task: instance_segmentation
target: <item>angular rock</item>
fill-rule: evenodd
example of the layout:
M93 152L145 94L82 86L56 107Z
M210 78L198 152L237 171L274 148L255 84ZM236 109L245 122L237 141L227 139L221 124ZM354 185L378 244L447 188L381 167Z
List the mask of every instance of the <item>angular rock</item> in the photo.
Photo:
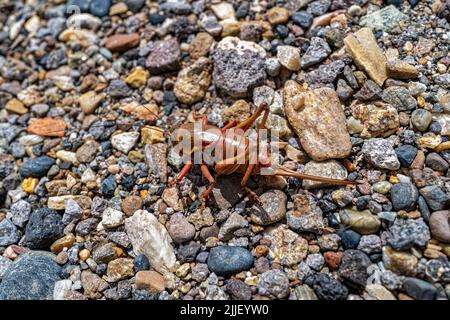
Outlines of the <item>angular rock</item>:
M144 150L146 162L152 174L156 176L163 182L167 182L167 145L164 143L155 143L157 144L146 145Z
M299 49L292 46L278 46L277 49L277 58L281 65L288 69L289 70L293 71L297 71L299 70L301 66L300 51Z
M48 208L41 208L33 211L31 215L28 223L25 230L25 238L27 246L32 249L48 249L52 243L56 240L62 235L63 231L63 226L60 215L58 215L56 211Z
M285 85L283 96L285 111L289 122L299 137L302 146L311 158L316 161L321 161L334 158L345 158L350 154L351 148L350 136L347 129L345 116L336 93L331 88L321 88L307 91L303 91L301 86L294 81L288 80Z
M6 247L6 246L17 243L20 239L21 235L19 231L15 225L11 222L11 220L4 218L6 219L1 220L0 223L0 246Z
M387 32L398 26L401 22L409 20L409 17L401 12L393 5L389 5L380 10L376 11L361 18L360 23L361 26L367 27L371 28L375 30L381 30Z
M416 99L412 96L407 88L398 86L387 87L384 91L383 89L382 99L393 106L399 111L406 111L413 110L417 108L417 103Z
M0 285L0 300L51 300L53 296L54 285L57 281L61 280L60 275L61 269L54 261L54 255L46 252L30 252L22 255L10 266L4 275Z
M290 231L286 225L276 225L265 230L264 237L269 239L271 242L269 256L274 259L274 262L279 263L285 266L291 266L296 265L307 257L308 249L308 241L291 230Z
M226 94L236 98L245 97L251 94L253 89L263 83L266 79L266 75L264 65L264 60L266 56L265 50L261 47L253 42L243 41L234 37L226 37L220 41L212 54L212 58L214 63L213 78L215 85Z
M169 234L175 243L180 243L185 242L191 240L195 235L195 227L187 221L182 213L176 213L171 216L168 229Z
M56 162L54 159L47 156L42 156L32 159L27 159L22 165L19 172L22 177L34 177L39 178L46 175L49 170Z
M404 61L400 60L388 60L388 61L386 65L388 71L389 77L402 80L415 79L419 74L419 72L416 67L415 67Z
M125 229L132 243L134 252L138 255L142 254L146 255L150 262L151 266L159 272L165 274L175 266L176 258L171 243L171 239L164 226L158 222L154 215L144 210L137 210L133 216L125 220Z
M399 116L397 110L391 106L386 104L381 106L360 104L357 104L351 107L351 111L354 118L360 120L363 125L363 129L359 135L363 138L387 137L396 132L400 125L399 120Z
M202 57L190 66L180 71L177 78L174 89L174 92L178 100L182 103L190 105L199 101L204 97L210 85L211 81L210 68L211 70L209 59Z
M301 66L304 69L321 62L326 59L331 52L332 52L328 44L325 39L318 37L311 37L310 45L305 53L302 57Z
M350 249L345 251L342 257L342 261L338 271L340 276L351 283L351 284L356 285L361 287L365 287L367 280L369 276L367 269L372 263L370 259L366 254L359 250Z
M338 179L347 179L347 171L343 165L338 162L334 160L326 160L328 161L319 162L311 161L306 164L303 171L304 174L312 175L317 176ZM329 185L329 184L323 182L315 181L304 179L302 184L305 189L311 189L318 188Z
M387 77L386 66L386 59L383 53L377 44L376 40L372 32L369 28L362 28L355 33L347 36L344 40L347 49L351 54L356 65L367 73L372 80L380 86L382 86Z
M279 270L270 270L261 274L258 285L259 289L259 293L265 295L271 295L278 299L285 298L289 293L289 280L287 276L283 271Z
M404 251L409 249L415 245L424 248L430 239L430 231L428 227L422 218L418 219L396 219L393 225L389 228L390 234L387 241L393 249L398 250Z
M240 215L236 213L232 213L221 227L219 231L218 238L222 241L226 241L230 240L233 236L233 232L241 228L244 228L248 226L248 222L245 218Z
M293 211L289 211L287 214L287 225L293 230L303 232L321 233L324 227L323 213L313 196L310 193L302 192L293 196L293 200L294 204Z
M376 168L392 170L398 170L400 167L400 163L394 150L391 143L387 140L380 138L373 138L365 141L362 148L362 153L367 161L376 167Z
M251 209L251 218L252 222L261 225L268 225L279 221L285 217L286 211L286 206L287 198L284 192L277 190L271 190L266 192L259 197L262 204L255 204Z
M154 42L151 47L151 52L147 58L146 62L146 66L151 73L157 74L172 71L178 70L180 66L180 58L181 54L178 42L176 39L170 39L168 40L162 40Z
M114 148L126 154L132 149L138 140L139 138L139 132L127 132L123 133L117 134L111 138L111 142Z

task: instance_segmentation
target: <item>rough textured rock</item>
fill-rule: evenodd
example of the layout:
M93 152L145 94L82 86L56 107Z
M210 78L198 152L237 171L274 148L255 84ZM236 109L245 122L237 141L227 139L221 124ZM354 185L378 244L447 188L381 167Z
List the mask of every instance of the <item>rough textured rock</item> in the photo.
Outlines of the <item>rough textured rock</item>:
M286 225L276 225L265 230L264 237L267 237L271 242L269 254L274 260L276 262L286 266L290 266L295 265L302 261L306 258L308 251L308 241L291 230L290 231Z
M208 58L201 57L193 64L179 72L176 83L175 82L174 92L178 100L183 103L189 105L197 102L201 100L204 96L211 82L210 68L210 62Z
M261 225L268 225L279 221L285 217L286 211L286 206L287 198L284 192L277 190L271 190L260 196L261 204L256 204L252 207L251 212L251 220L255 223Z
M377 168L384 169L392 170L396 170L400 168L400 163L394 150L390 142L384 139L378 138L365 140L362 150L363 155L366 160Z
M327 88L322 88L306 91L304 91L300 85L293 81L287 81L285 85L283 97L285 110L289 122L299 137L302 146L311 158L316 161L321 161L334 158L345 158L350 154L351 148L350 136L347 130L345 117L338 98L334 90Z
M5 300L49 300L53 299L53 291L55 282L60 281L60 272L61 268L54 261L54 255L46 252L31 252L23 255L13 263L4 275L0 285L0 299Z
M27 246L33 249L46 249L57 239L62 235L63 231L63 226L61 216L55 211L51 209L45 208L41 208L35 210L31 215L25 231L25 237Z
M330 178L339 179L343 180L347 178L347 169L338 162L334 160L329 160L321 162L311 161L306 164L303 171L304 174ZM311 189L318 188L329 185L329 184L322 182L304 179L302 183L305 189Z
M387 32L396 27L400 22L408 20L408 16L399 11L394 5L390 5L380 10L376 11L361 18L360 25L371 28L375 30L381 30Z
M176 260L172 245L171 244L171 239L164 226L150 213L144 210L137 210L133 216L125 220L125 228L133 246L133 250L137 255L142 254L146 255L150 262L151 266L159 272L163 274L167 273L170 269L174 267Z
M168 40L162 40L154 42L151 46L151 51L147 58L146 62L146 66L151 73L157 74L177 70L179 69L180 63L179 59L181 54L178 42L176 39L170 39Z
M213 79L216 86L226 94L236 98L245 97L251 94L252 89L260 85L265 81L266 77L264 62L266 54L265 50L253 42L243 41L233 37L227 37L220 41L212 55L214 64L213 75Z

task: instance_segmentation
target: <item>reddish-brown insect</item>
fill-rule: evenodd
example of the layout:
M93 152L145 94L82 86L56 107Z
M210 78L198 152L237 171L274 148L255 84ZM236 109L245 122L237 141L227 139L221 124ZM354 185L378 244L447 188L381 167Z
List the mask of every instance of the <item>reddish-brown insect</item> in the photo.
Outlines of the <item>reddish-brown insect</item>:
M212 191L216 184L218 177L238 172L244 175L240 183L242 188L258 202L257 196L251 189L247 187L247 183L251 175L256 175L260 174L262 169L273 169L271 175L293 177L323 182L325 183L339 185L352 185L358 183L354 181L335 179L309 175L297 172L284 167L272 168L269 151L263 152L259 152L260 148L260 138L258 134L256 143L258 152L251 154L250 148L246 147L250 144L250 137L246 134L253 126L258 118L262 113L262 119L258 128L258 132L264 128L269 114L269 109L267 103L262 103L251 117L242 122L232 121L221 129L208 124L206 115L195 115L194 119L202 119L202 123L201 130L195 130L195 125L192 123L180 125L180 128L188 132L191 139L197 139L201 142L199 148L203 149L220 144L223 150L236 150L230 156L222 158L214 163L215 179L210 172L207 164L201 163L201 170L210 183L207 190L203 192L201 199L202 203L201 208L205 208L207 198ZM194 162L190 160L185 165L176 178L176 182L181 181L193 166ZM235 148L235 144L245 144L244 148ZM197 151L195 146L191 151L191 154ZM256 157L256 161L250 161L251 157ZM180 142L180 135L175 138ZM230 135L231 130L234 134Z

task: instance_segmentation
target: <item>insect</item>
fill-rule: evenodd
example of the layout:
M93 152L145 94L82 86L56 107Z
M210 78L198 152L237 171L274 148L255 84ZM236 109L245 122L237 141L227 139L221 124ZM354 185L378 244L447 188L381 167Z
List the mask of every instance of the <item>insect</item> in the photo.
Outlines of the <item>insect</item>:
M201 171L209 182L209 187L201 194L201 211L205 208L207 199L215 186L218 178L224 175L228 175L238 172L242 173L243 177L240 183L241 187L256 201L259 202L257 195L246 185L251 175L260 175L262 170L265 170L265 174L280 176L295 177L301 179L305 179L338 185L353 185L359 183L354 181L329 178L309 175L294 171L281 166L277 167L272 163L270 149L262 147L259 133L264 129L269 113L269 108L266 103L262 103L257 109L252 116L242 122L232 121L220 129L209 124L206 115L194 115L194 119L202 119L202 123L201 130L196 130L195 123L182 124L179 128L188 133L188 137L192 140L196 139L201 142L191 149L191 156L198 151L220 147L219 149L232 152L225 152L226 156L222 153L223 157L213 163L215 178L211 173L206 163L200 163ZM174 183L180 182L188 173L194 165L194 161L191 158L184 166L177 176ZM255 138L248 134L257 120L262 114L262 118L258 127L258 133ZM183 135L176 135L174 139L179 142L183 141ZM251 149L250 145L257 146Z

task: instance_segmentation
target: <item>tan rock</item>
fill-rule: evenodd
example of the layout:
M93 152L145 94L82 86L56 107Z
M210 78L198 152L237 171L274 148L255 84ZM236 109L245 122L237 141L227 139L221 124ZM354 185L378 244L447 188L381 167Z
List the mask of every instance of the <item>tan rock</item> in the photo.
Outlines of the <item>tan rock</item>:
M64 210L69 199L73 199L75 201L84 209L89 209L91 205L92 201L90 197L81 195L66 195L62 196L48 197L47 207L51 209L58 210Z
M105 97L105 93L98 94L94 91L89 91L80 96L79 101L80 107L85 114L92 114Z
M28 133L36 134L41 136L58 137L63 137L65 133L66 125L64 120L59 118L51 118L47 117L33 120L29 125L27 129Z
M351 111L354 118L361 121L363 125L363 129L360 133L361 138L387 137L393 134L400 126L398 111L390 105L385 104L377 106L375 105L369 105L359 104L351 106Z
M70 249L73 245L75 242L75 236L71 233L57 240L52 244L50 248L51 252L55 253L55 254L60 252L65 248Z
M355 33L348 35L344 40L347 49L351 54L356 65L367 73L372 80L380 86L382 86L384 82L388 77L386 67L386 58L378 45L374 36L370 28L362 28Z
M201 32L196 35L196 36L192 41L190 44L189 49L190 54L191 58L196 60L197 59L204 56L207 56L210 48L214 40L214 39L209 33L205 32Z
M106 38L105 43L105 47L110 50L114 52L122 52L137 46L139 44L140 38L140 37L138 33L134 33L132 34L117 34Z
M300 54L300 50L298 48L291 46L278 46L277 49L277 58L279 61L281 65L282 65L289 70L293 71L297 71L300 70L301 64Z
M155 271L140 271L136 273L135 283L136 289L141 290L147 290L153 293L158 293L163 292L165 288L163 275Z
M267 17L269 22L273 25L286 23L288 21L289 17L289 13L287 9L280 7L273 7L267 11Z
M132 71L127 77L125 81L129 84L134 88L138 88L146 84L146 82L149 76L149 72L145 70L141 67L138 67Z
M183 103L189 105L200 101L205 95L211 82L211 65L210 60L204 57L200 57L195 63L179 72L175 85L174 92L178 100Z
M220 20L231 19L235 18L235 11L232 4L228 2L222 2L217 4L211 5L211 8L214 13Z
M283 94L285 113L290 124L299 137L303 148L314 161L321 161L336 158L345 158L350 154L352 146L346 124L346 119L338 97L334 90L330 88L321 88L305 91L299 84L292 80L286 82Z
M400 251L396 251L389 246L385 246L383 249L383 262L386 268L392 271L401 275L414 275L416 271L416 268L418 261L417 257L407 252Z
M226 109L222 112L222 117L226 122L230 122L231 121L236 120L240 122L245 120L251 116L251 112L250 105L244 100L240 99L233 103L233 105Z
M119 15L128 11L128 7L127 7L126 3L122 2L118 2L120 3L113 4L110 8L109 14L110 16Z
M121 107L122 110L126 112L131 114L140 120L145 120L149 123L154 123L156 120L158 116L158 106L155 104L150 104L142 105L135 101L133 101Z
M417 78L419 74L419 72L416 67L415 67L404 61L396 59L397 60L392 60L388 61L386 65L389 76L390 77L396 79L403 79L401 80L413 79Z
M134 260L129 258L118 258L108 263L107 272L107 282L115 282L134 276Z
M10 100L9 100L5 107L6 110L20 115L24 114L28 112L28 110L20 100L14 98Z
M157 127L151 126L146 126L141 129L141 141L145 144L150 144L161 143L165 142L165 134L163 129Z

